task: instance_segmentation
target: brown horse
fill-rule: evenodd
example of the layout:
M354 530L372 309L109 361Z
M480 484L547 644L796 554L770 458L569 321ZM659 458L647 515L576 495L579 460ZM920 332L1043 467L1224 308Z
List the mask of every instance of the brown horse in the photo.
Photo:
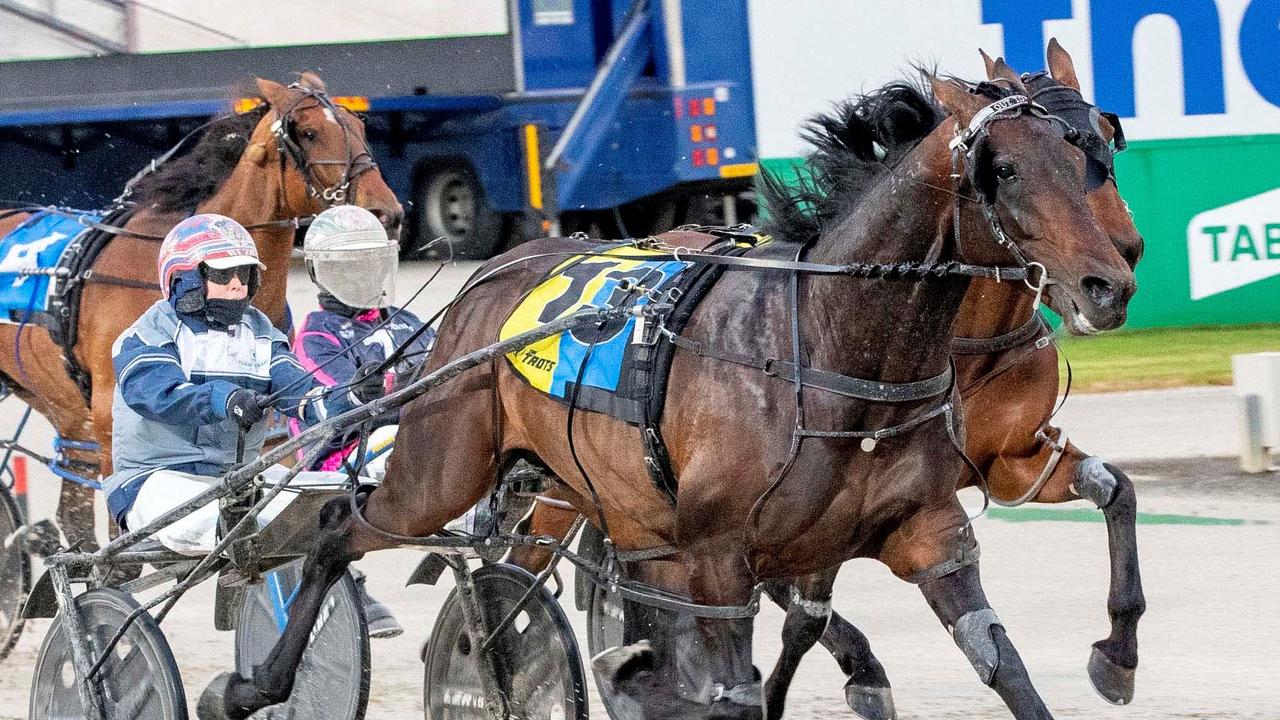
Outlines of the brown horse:
M1008 506L1026 502L1057 503L1086 499L1102 509L1110 539L1111 581L1108 606L1112 629L1110 637L1096 643L1088 664L1088 674L1097 691L1112 704L1126 704L1132 699L1137 655L1136 626L1145 606L1138 564L1135 521L1136 503L1132 482L1123 472L1080 450L1050 423L1059 388L1058 355L1043 325L1027 325L1035 302L1022 288L977 278L971 286L956 321L956 369L967 421L966 452L985 475L993 502ZM862 717L871 720L895 717L888 682L864 635L830 609L836 568L795 582L794 590L783 583L769 583L768 594L787 609L783 650L766 687L771 717L781 717L786 691L804 653L820 640L832 653L850 679L845 689L847 702ZM1144 244L1111 177L1087 194L1089 206L1131 268L1139 260ZM1050 75L1026 79L1035 96L1054 96L1083 107L1071 57L1052 39L1047 54ZM1101 139L1110 144L1116 132L1106 119L1098 116ZM975 214L966 219L976 234L984 223ZM958 487L975 487L979 478L966 474ZM1067 318L1067 329L1077 333L1093 331L1080 327ZM988 58L988 74L994 73L994 63Z
M66 449L66 459L88 478L111 473L111 406L115 381L112 363L112 343L160 296L155 274L160 241L171 227L192 213L220 213L250 228L266 268L254 302L277 326L284 327L287 276L297 221L345 200L369 208L393 231L398 231L404 212L369 156L361 120L331 103L319 78L307 72L290 88L262 78L255 82L263 104L255 110L213 122L188 154L176 158L136 184L128 198L138 206L122 230L100 253L83 287L73 360L88 373L91 389L88 399L59 358L64 352L43 326L0 324L0 375L21 399L49 420L63 440L97 445L97 449ZM59 522L69 543L95 549L92 489L64 479L58 509ZM0 237L24 222L28 216L22 213L0 220Z
M956 321L956 371L967 422L966 452L988 479L993 500L999 504L1058 503L1085 498L1103 510L1111 542L1110 638L1097 643L1087 669L1096 689L1108 700L1121 705L1131 701L1136 660L1136 624L1145 607L1137 561L1134 495L1131 481L1121 471L1085 454L1049 423L1058 389L1058 356L1044 326L1032 323L1034 298L1020 285L978 278L972 282ZM889 682L863 634L830 608L835 569L796 581L794 590L782 581L766 583L767 593L788 611L782 652L765 688L770 718L782 717L786 693L802 656L819 640L830 650L849 679L844 692L851 707L867 720L893 717ZM1111 178L1087 193L1087 203L1131 268L1142 255L1143 242ZM1070 55L1053 39L1047 52L1050 75L1024 78L1036 99L1056 109L1051 99L1086 110ZM930 108L905 105L881 110L876 142L888 148L916 143L915 130L936 124ZM528 525L533 534L563 536L577 514L551 504L536 504ZM549 560L548 552L537 547L514 548L508 560L535 571ZM778 237L803 236L811 219L780 216L768 229ZM976 210L962 214L963 234L970 238L989 232L986 222ZM1113 142L1116 130L1100 115L1096 131L1086 121L1075 127L1078 132L1100 132L1104 144ZM977 476L964 475L960 488L976 485ZM772 205L788 206L790 197L774 195ZM987 58L989 78L994 80L995 62ZM554 489L547 494L555 501L560 495ZM793 592L804 602L792 604Z
M962 272L987 273L1017 257L1040 264L1057 288L1048 301L1063 313L1078 312L1093 328L1110 329L1122 324L1135 279L1085 202L1085 156L1063 140L1062 123L1028 105L1021 81L1000 62L1000 84L931 79L934 95L955 121L941 123L910 151L881 165L867 134L852 130L844 170L874 173L881 181L851 189L812 245L755 249L744 256L779 263L780 253L823 267L872 263L879 280L785 270L725 273L697 308L681 336L702 350L676 353L662 425L679 486L674 508L649 478L634 427L608 416L581 412L568 436L566 407L522 382L502 360L484 372L436 389L406 406L385 481L362 502L366 525L355 520L345 500L327 507L283 636L252 680L228 673L214 680L200 700L202 718L241 718L288 697L298 663L328 587L361 554L397 544L387 533L418 537L436 532L491 491L504 465L518 454L533 454L570 488L577 511L594 520L593 487L610 537L620 551L673 547L663 585L705 606L746 606L758 581L816 573L852 557L878 558L900 577L915 583L977 669L1019 719L1050 717L982 590L969 520L954 491L967 466L959 453L948 378L952 326L969 282ZM701 619L647 631L655 645L635 645L602 659L616 688L637 701L651 718L763 717L760 673L751 664L751 619ZM485 265L469 291L444 317L429 370L492 342L516 301L563 258L544 254L587 252L594 245L570 238L531 242ZM952 220L955 203L982 202L1008 242L955 236ZM905 262L923 263L938 274L884 277ZM818 378L865 389L849 394L820 389ZM640 640L641 627L628 607L628 641ZM781 374L771 375L750 364L751 357ZM765 358L785 358L786 371ZM963 172L953 187L953 163Z

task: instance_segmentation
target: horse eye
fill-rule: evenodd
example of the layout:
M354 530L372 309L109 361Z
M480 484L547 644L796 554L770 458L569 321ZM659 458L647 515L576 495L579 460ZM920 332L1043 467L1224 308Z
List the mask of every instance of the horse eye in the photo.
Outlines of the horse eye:
M993 170L996 176L1001 180L1010 180L1017 177L1016 169L1012 165L1005 163L999 163L994 166Z
M304 139L308 141L315 141L318 137L318 133L314 130L304 130L301 134Z

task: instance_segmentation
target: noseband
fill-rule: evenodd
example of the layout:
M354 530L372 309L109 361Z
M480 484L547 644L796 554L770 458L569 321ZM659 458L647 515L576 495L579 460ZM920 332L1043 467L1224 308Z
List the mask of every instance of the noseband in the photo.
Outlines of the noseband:
M378 167L372 156L367 140L361 139L362 150L353 154L351 150L351 130L341 116L341 110L324 92L295 83L288 87L303 94L286 109L278 114L271 126L272 135L276 140L282 164L288 157L303 175L310 196L324 203L329 207L347 202L347 196L350 185L359 176ZM317 159L308 157L293 136L291 115L304 101L311 99L330 113L343 132L347 159ZM327 165L343 166L342 174L336 183L326 187L320 186L314 168Z

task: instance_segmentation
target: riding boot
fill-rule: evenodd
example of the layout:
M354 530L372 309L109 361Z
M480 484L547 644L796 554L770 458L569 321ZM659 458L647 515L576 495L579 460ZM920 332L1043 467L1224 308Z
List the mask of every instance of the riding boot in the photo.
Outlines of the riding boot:
M351 571L366 618L369 637L377 639L391 638L401 635L404 629L387 606L373 598L368 592L366 586L366 575L353 567Z

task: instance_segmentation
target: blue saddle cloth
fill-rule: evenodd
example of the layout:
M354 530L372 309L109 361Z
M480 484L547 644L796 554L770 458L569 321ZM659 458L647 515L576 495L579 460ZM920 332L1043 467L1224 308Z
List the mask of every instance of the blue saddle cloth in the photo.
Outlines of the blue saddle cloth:
M630 316L612 321L601 327L587 327L559 333L506 356L517 375L535 388L565 403L578 385L577 406L637 423L641 416L637 398L639 388L632 387L637 318ZM692 263L672 260L670 253L647 250L628 244L594 247L595 256L575 256L556 267L515 308L498 333L503 340L587 307L617 307L621 304L645 305L671 286ZM612 255L652 256L652 260L616 258Z
M35 214L20 226L0 239L0 319L15 322L27 322L32 320L34 315L48 310L48 296L52 278L50 274L39 274L38 270L52 270L58 267L68 245L91 229L79 221L80 217L96 223L102 219L101 213L79 212L75 217L46 210Z

